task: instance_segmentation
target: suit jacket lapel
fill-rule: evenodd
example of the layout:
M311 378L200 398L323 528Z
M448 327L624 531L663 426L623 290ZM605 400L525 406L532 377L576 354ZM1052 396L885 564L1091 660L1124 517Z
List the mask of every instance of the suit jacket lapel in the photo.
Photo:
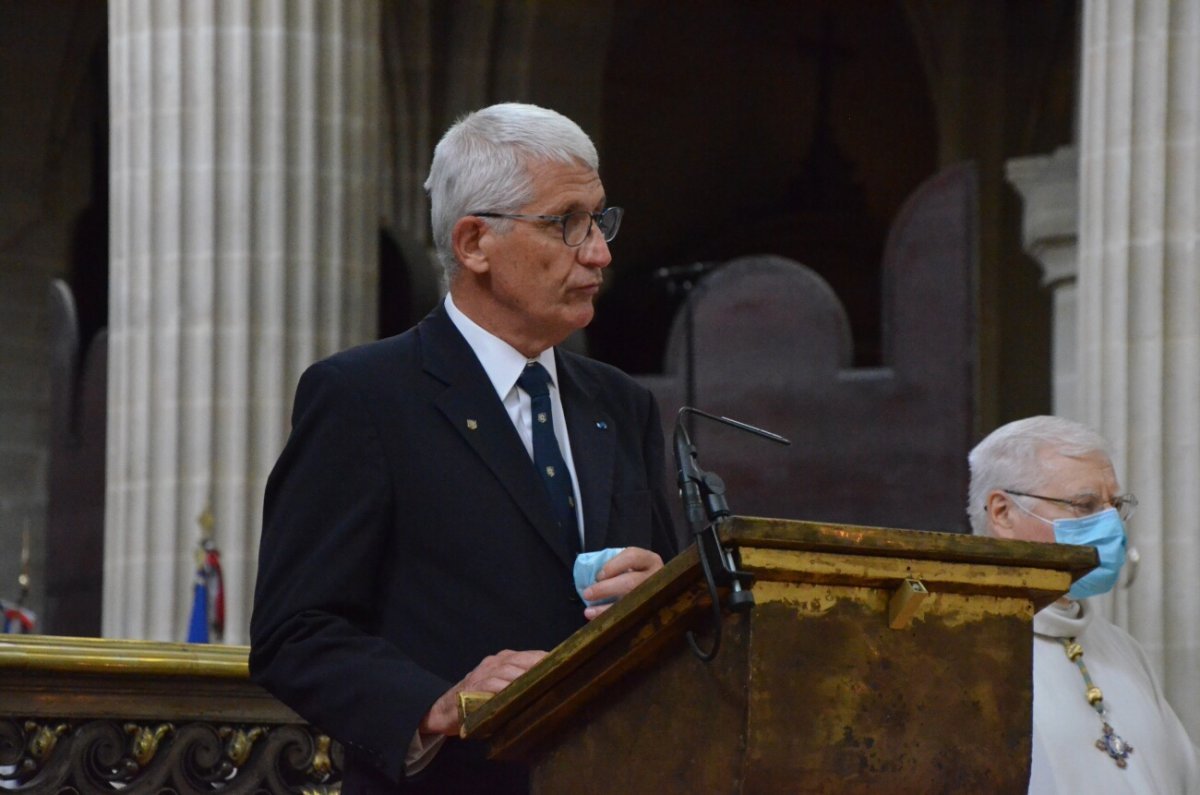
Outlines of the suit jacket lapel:
M485 372L471 349L445 313L440 306L419 327L423 369L446 386L432 401L496 477L539 534L567 566L573 565L544 488L533 469L532 463L519 436Z
M578 484L583 505L584 520L585 550L595 550L603 548L606 542L611 503L617 429L612 418L601 406L598 387L578 365L556 351L559 383Z

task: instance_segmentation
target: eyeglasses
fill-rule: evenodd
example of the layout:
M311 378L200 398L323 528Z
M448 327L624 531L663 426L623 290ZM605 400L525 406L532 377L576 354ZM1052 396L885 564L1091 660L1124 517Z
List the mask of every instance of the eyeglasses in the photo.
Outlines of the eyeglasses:
M568 247L577 247L583 244L590 234L593 221L606 242L611 242L618 232L623 215L623 207L610 207L600 212L577 211L561 215L531 215L485 212L470 213L469 215L484 218L494 218L555 223L561 225L563 241Z
M1076 517L1090 516L1100 512L1110 507L1115 508L1123 521L1129 521L1138 505L1138 499L1132 494L1119 495L1108 501L1103 500L1097 497L1090 497L1080 500L1073 500L1049 497L1007 489L1002 490L1011 495L1029 497L1068 506Z

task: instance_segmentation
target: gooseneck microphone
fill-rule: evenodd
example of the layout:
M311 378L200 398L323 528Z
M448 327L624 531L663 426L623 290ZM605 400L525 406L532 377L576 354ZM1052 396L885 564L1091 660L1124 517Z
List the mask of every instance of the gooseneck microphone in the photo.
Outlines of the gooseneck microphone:
M790 445L790 441L783 437L737 420L711 414L685 405L677 413L673 436L673 444L680 493L684 514L696 543L698 555L710 595L713 613L713 644L707 652L700 648L692 631L687 631L687 638L694 654L706 663L716 657L721 641L722 608L727 607L734 612L745 612L754 605L753 595L749 588L754 576L737 568L731 551L721 545L718 526L731 515L725 496L725 484L718 475L702 470L697 461L697 453L683 421L685 415L692 414L742 430L781 444ZM718 582L729 587L729 597L723 606L718 593Z

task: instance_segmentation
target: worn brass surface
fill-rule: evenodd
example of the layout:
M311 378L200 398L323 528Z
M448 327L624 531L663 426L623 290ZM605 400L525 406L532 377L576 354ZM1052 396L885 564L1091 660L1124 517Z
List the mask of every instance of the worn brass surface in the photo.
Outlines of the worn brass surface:
M712 663L700 662L682 642L663 652L653 669L642 669L609 686L602 697L585 705L557 730L542 755L533 754L532 792L536 795L600 795L650 793L661 795L681 793L739 793L745 758L745 721L748 699L746 681L749 618L732 615L724 626L722 648Z
M858 604L879 615L885 625L891 594L878 588L811 583L761 582L755 585L754 592L760 605L776 602L784 603L803 614L818 617L831 613L842 600ZM1016 598L931 592L923 608L913 621L920 622L935 614L939 621L949 626L972 626L999 616L1012 616L1024 621L1031 621L1035 611L1029 601ZM1031 643L1031 636L1025 640Z
M710 665L694 659L682 636L687 629L707 627L708 599L692 547L595 621L569 638L508 688L464 716L463 736L488 740L493 756L531 761L536 791L709 792L1023 792L1029 760L1031 624L1035 606L1049 603L1097 563L1095 551L1084 548L935 533L737 518L722 528L722 539L734 549L741 568L754 572L755 607L744 616L727 616L723 649ZM889 629L889 603L897 586L909 579L920 580L930 592L903 633ZM963 748L962 727L972 726L970 747Z
M848 554L1008 566L1025 566L1069 572L1073 581L1098 565L1098 554L1090 547L1007 540L961 534L842 525L750 517L733 517L722 527L722 536L740 547L761 547L783 549L800 549L811 552L843 552Z
M821 579L854 582L868 576L873 584L890 588L913 576L942 590L1027 595L1036 606L1045 605L1066 591L1071 581L1096 566L1096 554L1092 548L1013 541L962 535L734 516L722 529L722 537L737 550L743 568L754 569L760 580L753 589L758 600L763 583L773 579ZM650 641L665 632L679 636L688 626L694 612L709 602L698 581L698 560L693 546L679 555L638 589L557 647L537 665L494 698L465 717L463 736L479 739L491 738L527 707L553 690L560 700L552 702L554 715L542 714L538 722L562 718L571 705L591 697L592 682L571 674L611 643L633 652L633 658L613 663L610 675L641 665L664 640ZM504 739L493 743L493 751L505 746Z
M1030 747L1031 652L1030 615L976 612L968 605L975 597L938 593L945 616L980 615L978 622L946 621L938 612L924 611L908 630L897 633L886 626L887 595L876 590L877 598L838 595L827 609L812 610L811 594L762 604L753 611L749 654L746 770L740 793L1024 793L1027 782ZM970 742L964 742L964 727L970 727Z
M665 650L656 667L638 671L609 686L603 697L585 704L544 743L531 753L534 793L660 793L674 792L787 793L1023 793L1028 774L1031 683L1029 679L1031 608L1012 609L1010 598L988 597L985 609L973 605L975 597L941 594L942 614L920 615L906 632L897 633L885 626L890 595L877 589L770 582L774 597L745 616L729 616L720 655L710 664L699 662L682 643ZM962 743L963 726L970 725L972 743ZM626 761L613 765L615 751Z
M755 574L760 580L863 585L891 590L907 579L921 580L930 591L1015 596L1028 599L1038 607L1048 604L1067 590L1072 582L1068 572L1022 565L997 565L989 563L950 562L931 560L907 560L899 558L837 552L816 553L804 551L750 547L740 547L740 568Z

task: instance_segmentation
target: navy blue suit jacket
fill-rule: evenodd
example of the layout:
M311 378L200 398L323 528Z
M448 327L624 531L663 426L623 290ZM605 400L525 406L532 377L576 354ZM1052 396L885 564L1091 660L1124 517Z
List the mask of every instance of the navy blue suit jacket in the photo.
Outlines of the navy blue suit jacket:
M337 354L308 368L297 387L291 435L268 481L251 634L250 675L292 708L342 743L347 753L344 792L509 792L526 788L524 770L483 761L481 749L450 739L426 771L409 779L404 776L404 755L421 719L432 703L485 657L504 649L551 649L586 622L572 582L572 560L529 456L483 368L441 306L409 332ZM586 550L623 546L649 547L668 560L678 549L663 491L666 475L659 415L653 395L615 368L557 350L558 378L583 505Z

